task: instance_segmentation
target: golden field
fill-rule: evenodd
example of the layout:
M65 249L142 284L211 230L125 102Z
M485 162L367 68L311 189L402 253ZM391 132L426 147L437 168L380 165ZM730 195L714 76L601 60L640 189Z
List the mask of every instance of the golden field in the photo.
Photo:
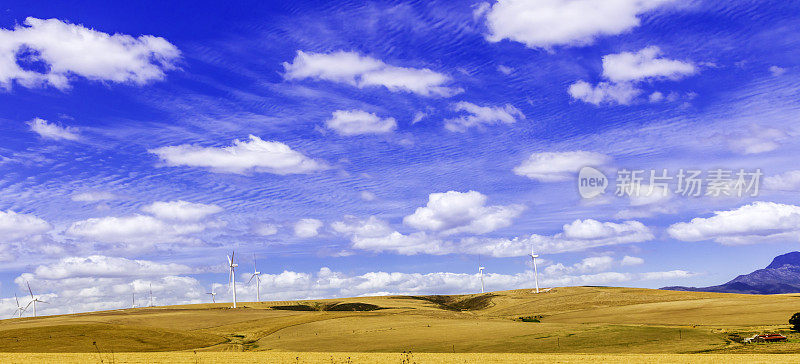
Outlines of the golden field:
M534 295L529 289L461 296L397 296L348 298L328 300L240 303L243 307L233 310L225 303L129 309L81 314L0 320L0 362L96 362L111 363L165 362L326 362L330 363L427 362L584 362L588 360L607 362L719 362L800 361L800 356L771 358L772 353L800 353L800 336L789 333L788 318L800 309L800 295L761 296L604 287L568 287ZM742 345L733 340L731 335L746 336L761 332L782 332L791 338L788 343ZM519 317L540 316L539 322L522 322Z

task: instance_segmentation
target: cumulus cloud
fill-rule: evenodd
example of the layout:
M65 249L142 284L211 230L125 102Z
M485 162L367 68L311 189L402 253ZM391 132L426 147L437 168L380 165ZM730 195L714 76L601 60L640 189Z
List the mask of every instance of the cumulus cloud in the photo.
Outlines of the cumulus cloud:
M49 265L42 265L37 267L34 272L35 278L54 280L52 279L81 278L90 277L94 278L107 277L142 277L191 273L192 269L184 265L172 263L160 263L144 260L132 260L124 258L94 255L87 257L67 257Z
M142 208L142 210L160 219L169 220L194 221L201 220L209 216L223 211L222 207L212 204L207 204L195 203L179 200L176 201L166 202L157 201Z
M455 132L463 132L472 127L478 127L486 125L505 124L511 124L520 119L525 119L525 115L515 107L509 104L502 106L480 106L467 102L463 101L455 104L453 107L456 112L466 112L466 114L456 118L445 119L445 129Z
M36 118L28 122L31 130L32 131L40 135L42 138L56 140L66 140L75 141L80 139L77 129L72 127L66 127L53 123L49 123L47 120Z
M90 242L120 244L128 250L140 250L167 243L195 243L199 241L192 236L208 229L224 226L224 222L208 218L222 210L219 206L194 203L179 200L170 202L155 202L141 209L150 215L137 214L119 217L113 216L86 219L74 222L66 229L65 234L70 237Z
M294 230L295 236L303 238L308 238L317 236L319 234L318 230L324 225L320 220L310 218L306 218L297 221L294 226Z
M729 148L735 152L742 154L756 154L768 152L778 149L783 141L789 138L786 132L776 128L764 127L756 125L752 125L745 133L738 133L727 136Z
M206 293L195 278L179 275L192 273L192 269L184 265L171 263L162 263L144 260L135 260L97 255L87 257L68 257L47 265L39 265L32 273L23 273L14 280L20 291L27 291L28 282L36 295L50 304L37 307L37 313L45 315L113 309L130 308L135 293L137 307L149 306L151 289L153 293L153 305L167 305L197 303L205 302ZM0 300L2 306L13 305L13 298Z
M392 132L397 126L397 121L393 118L380 118L375 114L360 110L340 110L333 112L331 119L325 122L326 126L331 129L342 135L349 136L363 134L379 134Z
M644 91L639 88L638 83L645 81L662 80L666 79L675 80L697 73L697 67L691 62L663 58L659 58L661 51L659 47L650 46L642 49L637 52L624 52L606 55L602 59L603 68L602 77L607 80L594 85L582 80L577 81L569 86L568 93L575 99L596 105L607 104L629 104ZM661 92L653 92L648 99L652 102L659 102L665 98Z
M32 214L17 213L8 209L7 211L0 211L0 242L17 242L43 234L50 230L52 227L48 222Z
M569 85L568 92L572 98L596 105L607 104L616 104L627 105L631 103L636 97L640 95L643 91L629 83L619 83L601 82L596 85L593 85L585 81L581 80Z
M234 140L233 146L223 147L204 147L192 145L167 146L149 150L149 152L157 155L169 166L183 166L208 168L213 172L242 174L252 172L271 173L281 175L310 173L325 169L326 165L322 162L310 158L292 149L288 145L275 141L265 141L254 135L249 135L249 141Z
M567 46L587 45L593 43L597 37L604 35L617 35L637 27L640 23L639 16L671 1L669 0L609 0L605 1L583 0L542 0L536 1L514 0L500 0L489 7L478 7L479 15L484 15L489 32L485 38L491 42L498 42L505 39L522 43L531 48L549 48L560 45Z
M345 216L343 220L335 222L330 225L334 231L349 236L352 243L352 248L357 249L376 252L392 252L405 255L426 254L440 255L454 252L452 243L444 241L437 237L431 236L424 232L417 232L406 235L393 230L387 222L374 216L364 219L359 219L353 216Z
M727 245L734 245L786 241L797 242L800 238L800 206L790 205L771 202L755 202L732 210L714 212L714 216L706 218L695 218L688 222L682 222L671 225L667 231L673 238L684 241L699 241L710 240Z
M481 234L490 232L510 225L513 219L519 215L525 208L521 205L513 205L503 206L499 205L491 206L486 205L488 198L484 195L476 191L461 192L455 191L450 191L443 193L431 193L426 206L417 208L414 214L406 216L402 221L407 225L422 230L435 231L446 235L460 233L472 233Z
M134 216L91 218L72 223L66 231L67 235L91 241L111 243L147 243L147 244L179 241L184 239L187 235L203 231L206 227L202 224L193 223L185 224L179 223L173 224L148 215L132 215Z
M628 256L624 256L624 257L621 262L621 265L625 266L629 266L638 265L644 264L644 259L638 257Z
M697 69L691 62L687 62L663 58L658 58L661 52L659 47L653 46L649 46L637 52L624 52L617 54L611 54L604 56L602 60L603 66L603 77L613 82L620 82L637 81L651 79L678 79L696 73Z
M532 248L536 253L547 254L581 251L592 248L604 246L645 242L654 239L651 230L639 221L625 221L621 223L603 222L591 219L581 220L579 219L563 226L563 231L553 235L545 235L533 234L529 236L510 239L500 238L466 238L461 241L458 249L463 252L501 257L523 256L529 254Z
M574 177L581 168L587 166L599 167L607 164L611 161L611 157L600 153L583 151L572 151L568 152L552 152L532 153L527 159L513 170L515 174L543 182L557 182L569 180Z
M582 261L571 266L565 266L562 262L546 266L543 272L548 275L560 275L582 273L593 273L606 271L612 268L614 264L614 259L610 256L598 256L596 257L592 257L584 258Z
M439 96L448 97L464 91L447 85L452 81L449 76L428 69L408 68L389 65L379 60L353 52L340 51L329 53L307 53L299 50L293 61L283 63L285 70L284 77L289 80L306 78L344 83L360 88L382 86L393 92L401 91L414 93L423 96Z
M274 224L264 223L263 224L259 224L253 227L253 232L258 235L263 236L269 236L277 234L279 226Z
M136 37L123 34L108 34L79 25L67 23L57 19L39 19L28 16L22 24L10 29L0 29L0 86L10 90L14 82L25 87L34 87L48 85L61 89L69 88L71 78L81 77L91 80L124 83L144 84L148 82L164 79L166 70L175 69L174 64L180 56L180 50L163 38L147 35Z
M770 73L774 76L779 76L783 75L786 71L786 69L778 66L774 66L774 65L770 67L769 68Z
M93 192L88 192L78 193L71 196L72 201L81 202L96 202L106 200L111 200L116 198L116 196L110 192L98 191Z
M764 187L769 189L778 190L791 191L795 191L800 190L800 170L792 170L779 175L771 176L764 178Z

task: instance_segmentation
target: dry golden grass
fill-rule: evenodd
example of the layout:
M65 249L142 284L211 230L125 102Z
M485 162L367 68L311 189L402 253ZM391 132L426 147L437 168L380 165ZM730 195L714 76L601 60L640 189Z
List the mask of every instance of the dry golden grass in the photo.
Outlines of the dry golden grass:
M454 354L432 353L371 353L355 352L351 353L299 352L168 352L164 353L129 353L99 354L95 353L25 354L14 354L0 353L0 362L16 364L43 363L76 364L101 363L105 364L186 363L200 364L223 363L288 363L373 364L396 363L400 364L423 363L563 363L585 363L589 362L610 363L700 363L717 364L722 363L741 364L760 363L769 364L800 361L800 355L764 354L749 354L737 355L715 354L694 355L684 354L556 354L484 353L458 353Z
M267 358L284 355L276 352L306 352L308 358L322 358L330 352L367 352L400 353L410 351L420 358L430 354L440 362L471 360L471 356L447 356L455 353L509 353L504 356L484 356L486 360L530 353L723 353L727 352L763 354L773 352L797 353L800 343L743 346L730 341L727 334L736 332L743 336L762 331L787 330L786 320L798 309L798 295L759 296L599 287L555 288L548 293L534 294L529 290L494 292L490 294L444 297L368 297L292 302L243 303L240 309L228 309L226 304L209 304L135 309L0 321L0 352L34 353L59 352L86 353L73 358L90 358L94 355L114 355L135 360L160 357L147 354L117 354L121 352L188 351L168 354L180 360L190 354L214 363L215 352L268 351ZM337 303L363 303L380 306L381 310L358 312L272 310L272 306L301 305L325 307ZM569 361L581 356L523 356L520 360L533 361L548 358ZM519 322L516 317L542 314L542 323Z

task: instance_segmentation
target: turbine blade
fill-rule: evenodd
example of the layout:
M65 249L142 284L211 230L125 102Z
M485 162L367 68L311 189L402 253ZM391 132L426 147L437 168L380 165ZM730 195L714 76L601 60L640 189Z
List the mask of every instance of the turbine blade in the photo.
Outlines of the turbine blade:
M26 283L30 293L30 295L33 299L33 295L32 290L30 286L29 282L26 281Z
M28 310L27 309L33 302L34 301L30 301L25 307L24 310Z
M248 279L248 283L249 285L252 281L254 277L255 279L256 275L255 274L251 275L251 277L249 281Z
M15 300L18 308L19 307L20 307L19 301L17 296L15 292Z

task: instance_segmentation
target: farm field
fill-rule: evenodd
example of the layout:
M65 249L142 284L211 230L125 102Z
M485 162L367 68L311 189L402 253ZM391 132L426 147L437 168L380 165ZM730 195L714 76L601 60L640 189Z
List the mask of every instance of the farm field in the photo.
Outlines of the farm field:
M695 354L691 360L719 361L715 355L725 355L726 363L734 359L749 362L768 361L771 353L800 353L800 337L790 332L787 320L799 307L800 295L763 296L605 287L566 287L535 295L529 289L457 296L405 296L363 297L322 300L239 303L243 307L233 310L225 303L143 308L0 321L0 362L13 362L35 357L37 362L63 357L59 362L156 362L170 358L170 362L221 362L220 352L226 352L225 362L262 360L276 362L349 362L401 362L411 356L417 362L486 362L510 360L529 362L583 362L588 354L603 354L602 361L648 360L654 353L659 362L686 362L688 357L674 354ZM790 337L789 343L742 345L732 338L734 334L743 337L761 332L781 332ZM522 322L521 317L530 317L540 322Z

